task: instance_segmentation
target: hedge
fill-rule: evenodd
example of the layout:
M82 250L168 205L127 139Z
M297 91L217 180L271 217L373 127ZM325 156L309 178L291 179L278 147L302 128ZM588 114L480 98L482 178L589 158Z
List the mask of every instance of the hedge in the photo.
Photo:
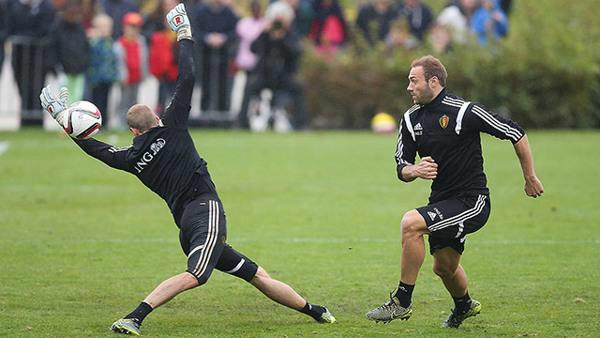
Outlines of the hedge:
M359 34L354 34L353 42L331 60L325 60L309 48L305 54L301 74L305 85L307 102L313 127L366 128L375 112L386 111L399 118L406 109L412 105L406 92L407 80L410 62L421 55L432 54L441 59L449 73L447 86L449 90L472 101L479 101L500 113L509 115L525 127L546 128L600 127L600 26L595 17L594 0L583 0L565 5L561 0L535 1L516 1L512 16L509 37L484 48L473 42L466 46L455 45L451 51L443 55L435 55L427 45L413 51L397 50L391 54L382 46L367 49Z

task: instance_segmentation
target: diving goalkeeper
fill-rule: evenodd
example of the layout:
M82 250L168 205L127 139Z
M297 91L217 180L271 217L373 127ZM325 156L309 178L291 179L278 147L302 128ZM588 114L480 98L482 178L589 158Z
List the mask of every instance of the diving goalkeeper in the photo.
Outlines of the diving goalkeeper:
M119 333L141 335L140 325L148 314L180 293L206 283L214 269L236 276L250 283L273 301L306 314L322 323L334 323L335 319L327 308L309 303L287 284L274 279L261 267L226 243L226 220L223 207L207 168L207 164L197 152L187 126L194 83L193 58L192 52L193 44L190 23L183 4L179 4L167 14L167 21L172 30L176 32L180 49L179 60L179 74L174 95L161 120L147 105L136 104L127 111L127 122L134 137L132 146L125 148L117 148L94 139L74 140L85 152L112 167L134 174L145 185L166 201L180 231L180 244L187 258L187 270L162 282L133 311L111 325L112 330ZM57 93L46 86L41 93L42 106L63 126L68 112L67 102L68 94L65 89Z

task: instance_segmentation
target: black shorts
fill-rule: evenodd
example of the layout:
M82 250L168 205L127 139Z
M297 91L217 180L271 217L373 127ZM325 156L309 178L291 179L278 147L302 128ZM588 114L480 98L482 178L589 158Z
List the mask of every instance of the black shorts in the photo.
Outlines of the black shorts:
M464 244L467 234L475 232L485 225L489 217L491 208L489 196L481 194L479 195L473 195L461 196L430 204L416 209L425 220L428 228L430 232L429 236L430 252L432 254L437 250L447 247L451 247L461 254L464 252Z
M187 271L196 277L200 284L204 284L209 278L214 268L243 279L249 282L255 275L258 268L254 262L234 249L226 243L226 219L220 200L199 197L193 200L186 205L180 221L180 244L188 258Z

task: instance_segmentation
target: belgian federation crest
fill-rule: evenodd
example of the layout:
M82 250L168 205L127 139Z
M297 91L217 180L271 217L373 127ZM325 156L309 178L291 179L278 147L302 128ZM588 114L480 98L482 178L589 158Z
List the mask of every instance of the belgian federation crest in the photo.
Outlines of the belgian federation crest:
M443 129L447 128L447 127L449 123L449 117L446 115L442 115L444 116L440 117L439 122L440 125Z

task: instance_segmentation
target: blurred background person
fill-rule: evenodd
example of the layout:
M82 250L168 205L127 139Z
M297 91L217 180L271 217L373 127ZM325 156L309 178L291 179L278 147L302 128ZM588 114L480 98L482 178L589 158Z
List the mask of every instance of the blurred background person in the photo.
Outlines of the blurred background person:
M378 41L384 41L390 32L390 28L392 24L398 16L398 12L390 0L370 0L368 3L360 7L356 21L356 25L362 33L366 41L372 46Z
M239 46L235 60L235 64L237 71L233 87L232 94L233 101L231 107L233 114L238 116L237 123L244 128L248 128L246 112L242 107L247 100L245 97L245 91L248 75L252 72L256 65L257 61L257 57L251 50L251 45L260 35L264 30L266 26L266 21L263 15L260 0L253 0L249 2L251 15L243 18L236 24L236 31L239 42Z
M468 43L470 37L473 33L471 26L471 21L475 12L480 6L480 0L459 0L446 7L441 11L436 20L437 24L444 26L451 32L453 41L460 44Z
M201 85L202 89L201 106L201 111L228 111L228 68L236 43L236 26L238 19L227 0L205 0L196 9L191 18L192 30L201 51Z
M121 98L118 109L119 127L124 128L127 126L126 121L126 111L137 102L139 85L144 80L148 73L148 52L147 45L143 37L140 33L143 20L140 14L136 12L129 12L123 18L123 34L115 43L115 51L119 72L119 79L121 83Z
M87 69L86 80L89 87L90 99L98 108L101 111L104 128L110 128L108 106L108 101L110 90L114 82L118 81L118 69L116 57L113 47L114 43L112 37L113 21L107 14L99 14L94 18L90 32L90 61Z
M295 14L292 26L301 37L306 37L310 34L311 25L315 15L313 5L313 0L285 0L294 10L294 14Z
M451 33L446 26L435 23L431 28L429 32L429 42L433 51L436 55L440 55L444 54L448 52L452 49L452 38Z
M93 26L93 20L99 11L100 5L98 4L98 0L80 0L81 5L82 24L87 33Z
M396 52L401 52L407 50L411 50L419 46L420 44L419 40L415 38L412 34L408 23L406 17L400 17L391 24L390 30L385 39L385 43L388 54L392 55Z
M160 0L152 12L147 16L142 30L147 42L149 46L149 72L159 81L158 94L158 101L156 109L156 113L162 113L166 106L174 91L178 72L177 58L178 52L178 46L175 33L169 28L166 22L166 14L180 2L176 0Z
M425 4L420 0L405 0L403 5L401 9L401 14L407 17L411 33L420 41L424 40L425 34L433 23L433 14L431 8Z
M84 95L85 79L85 73L88 66L90 53L88 40L82 22L82 9L80 1L70 0L64 9L62 17L58 20L53 31L53 40L54 44L52 49L56 52L57 60L66 76L66 86L70 93L70 101L74 102L82 100Z
M478 42L483 45L488 45L489 38L496 39L504 37L508 34L508 21L506 15L499 6L497 0L482 0L481 5L474 14L471 23L472 30L473 30L477 37Z
M12 40L12 66L15 79L21 99L21 124L25 125L32 124L42 125L42 112L39 97L39 93L43 87L46 75L53 70L56 60L50 47L50 27L55 19L55 10L48 0L11 0L6 3L6 16L8 20L9 34Z
M313 5L315 16L312 22L309 35L309 39L317 46L317 50L326 56L330 56L341 47L342 47L347 40L349 34L344 14L338 0L315 0Z
M284 1L277 1L269 6L266 13L267 25L264 32L252 44L251 49L256 55L258 60L255 68L250 75L247 87L247 96L255 102L259 102L262 89L270 89L273 93L273 99L272 104L275 109L281 108L291 114L293 129L300 130L306 128L306 115L303 91L302 85L296 78L302 53L302 46L299 35L292 26L294 18L294 12L292 7Z
M126 14L132 12L139 12L139 7L137 1L131 0L100 0L101 10L102 10L113 19L113 39L116 40L123 35L123 19Z
M507 16L507 18L510 14L512 10L513 5L513 1L511 0L500 0L500 1L499 5L502 10Z
M8 8L5 0L0 0L0 75L1 77L5 54L5 42L8 36L9 31L8 22Z

